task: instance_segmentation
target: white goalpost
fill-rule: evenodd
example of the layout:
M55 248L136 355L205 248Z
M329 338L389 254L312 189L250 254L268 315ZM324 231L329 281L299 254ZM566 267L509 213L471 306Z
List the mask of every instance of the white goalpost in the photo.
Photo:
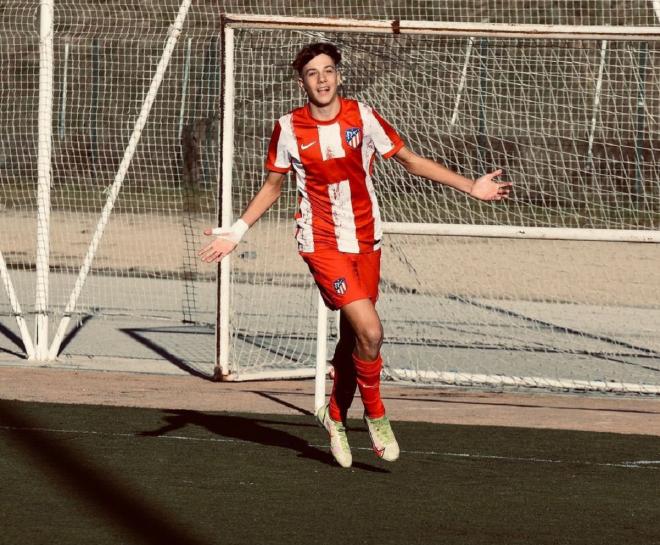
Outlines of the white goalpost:
M50 229L50 217L51 203L50 196L51 174L52 136L53 65L54 58L53 49L53 15L54 7L53 0L45 0L41 2L40 19L39 91L38 149L37 240L36 254L35 319L35 358L44 361L47 357L49 316L48 318Z
M228 225L258 187L263 176L263 155L275 119L305 99L295 88L288 64L298 48L311 41L330 40L341 46L346 94L371 104L399 129L412 149L444 161L470 176L501 166L514 186L514 196L507 205L484 205L407 177L387 162L375 174L385 221L380 307L385 329L385 372L391 379L429 383L660 393L660 342L653 325L660 316L657 272L648 264L656 258L660 239L657 143L652 137L660 107L660 82L657 77L659 28L388 21L226 15L224 27L225 59L223 113L222 225ZM222 262L218 372L226 380L317 376L316 405L322 397L325 368L337 331L298 260L288 228L296 197L291 186L282 201L255 226L231 260Z
M612 10L596 0L584 0L581 12L565 5L547 8L520 0L476 6L466 2L392 4L320 0L302 18L291 3L226 2L226 11L246 10L252 15L224 15L213 5L182 0L153 3L115 2L102 6L90 0L9 0L2 11L0 141L0 356L67 365L102 357L169 365L223 381L317 376L317 401L339 329L336 316L329 316L295 247L292 217L298 203L294 183L288 181L282 197L220 268L202 265L196 253L205 243L202 229L213 224L229 225L262 183L265 151L276 118L305 102L289 64L300 47L314 41L333 40L343 52L344 94L370 104L395 126L410 148L472 178L499 167L515 189L509 202L488 205L407 175L394 161L376 161L375 181L385 230L379 310L385 329L385 374L389 379L426 384L462 384L657 393L660 386L660 269L657 265L660 234L660 62L659 3L621 3Z

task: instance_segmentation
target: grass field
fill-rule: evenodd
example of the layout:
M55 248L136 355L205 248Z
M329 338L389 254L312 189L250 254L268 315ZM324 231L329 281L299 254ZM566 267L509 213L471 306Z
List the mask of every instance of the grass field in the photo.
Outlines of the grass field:
M388 465L376 459L368 447L368 436L361 422L351 420L349 432L354 452L354 467L346 471L336 466L328 452L323 431L307 416L282 416L49 404L2 401L0 407L0 478L3 483L0 544L71 544L298 544L321 543L402 544L624 544L648 545L660 543L656 517L660 504L657 492L660 481L660 437L401 422L396 427L403 450L400 462Z

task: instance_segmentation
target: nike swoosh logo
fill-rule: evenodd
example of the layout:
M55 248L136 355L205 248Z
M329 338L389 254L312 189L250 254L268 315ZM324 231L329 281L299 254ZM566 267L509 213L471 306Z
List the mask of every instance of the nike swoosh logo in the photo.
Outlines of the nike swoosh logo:
M302 144L301 146L301 150L305 150L312 146L317 142L316 141L306 144Z

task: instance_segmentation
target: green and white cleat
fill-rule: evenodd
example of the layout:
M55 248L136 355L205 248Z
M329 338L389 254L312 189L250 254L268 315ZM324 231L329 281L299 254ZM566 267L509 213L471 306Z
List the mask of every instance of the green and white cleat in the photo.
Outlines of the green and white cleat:
M338 464L342 467L347 468L352 465L352 457L346 433L346 429L342 422L337 422L332 419L329 414L329 406L326 404L317 411L316 417L321 426L325 428L328 432L330 437L330 444L331 452Z
M391 425L387 416L375 419L368 418L365 413L364 420L368 429L372 443L373 450L378 457L391 462L396 461L399 457L400 451L399 446L395 438Z

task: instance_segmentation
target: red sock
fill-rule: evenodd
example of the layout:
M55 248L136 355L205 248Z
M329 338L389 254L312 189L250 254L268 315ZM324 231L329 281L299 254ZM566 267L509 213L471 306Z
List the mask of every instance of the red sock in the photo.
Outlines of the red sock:
M352 357L354 362L357 375L357 382L365 409L366 415L370 418L379 418L385 415L385 409L380 396L380 375L382 367L382 359L380 353L374 361L365 361L360 359L354 355Z
M345 422L346 420L348 411L353 401L357 385L357 380L355 371L352 360L349 362L336 360L333 361L334 371L333 389L330 397L329 410L330 417L337 422Z

